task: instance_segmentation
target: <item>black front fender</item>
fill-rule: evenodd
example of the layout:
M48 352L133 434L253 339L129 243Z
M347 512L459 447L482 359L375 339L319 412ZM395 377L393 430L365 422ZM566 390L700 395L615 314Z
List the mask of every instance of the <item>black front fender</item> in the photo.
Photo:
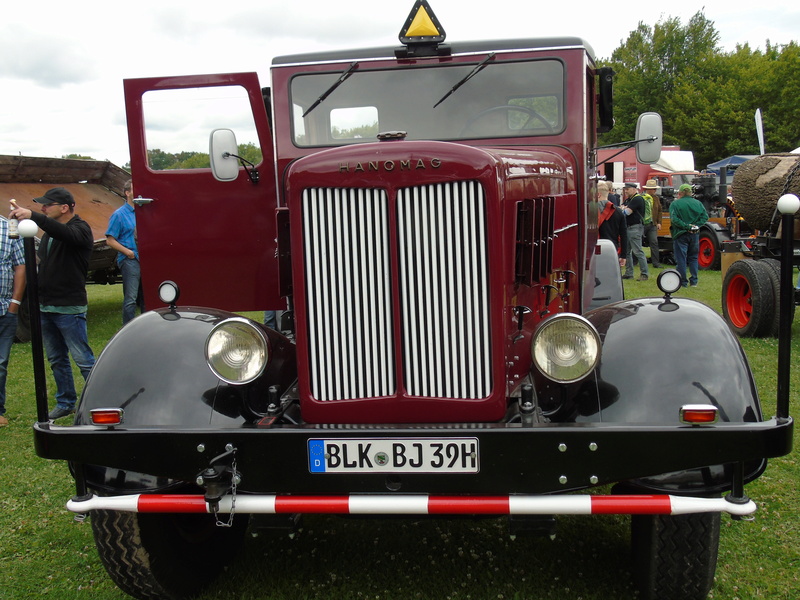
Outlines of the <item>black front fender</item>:
M611 396L601 399L602 413L596 417L604 422L650 423L677 423L680 406L687 404L712 404L718 408L721 422L754 422L762 420L762 412L754 380L744 352L736 337L719 314L702 303L687 298L644 298L612 304L590 312L586 316L597 327L603 342L601 363L598 368L598 378Z
M257 381L245 386L231 386L218 379L206 363L204 349L207 336L217 322L236 315L212 309L180 308L147 312L130 322L112 339L99 357L86 384L76 414L76 424L89 424L89 410L96 408L123 408L125 424L133 425L178 426L184 428L209 427L238 427L261 416L266 411L268 388L275 385L281 395L296 377L294 347L283 335L255 323L265 331L270 348L270 361L263 375Z
M720 315L702 303L684 298L644 298L612 304L587 314L603 338L603 354L598 370L598 404L601 408L593 419L607 423L647 423L678 424L680 407L687 404L705 404L717 407L720 421L727 423L755 423L763 420L761 407L752 373L740 343ZM733 466L720 464L701 469L670 473L630 482L636 487L654 491L715 493L728 489ZM766 461L749 461L745 468L745 479L751 480L759 476L766 466ZM646 453L661 452L656 446L640 449Z

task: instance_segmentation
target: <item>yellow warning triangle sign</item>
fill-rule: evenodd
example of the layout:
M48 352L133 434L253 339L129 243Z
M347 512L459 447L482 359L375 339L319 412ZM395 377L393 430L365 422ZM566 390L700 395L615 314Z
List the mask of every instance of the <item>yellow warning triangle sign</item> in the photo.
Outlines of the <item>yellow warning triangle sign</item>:
M442 43L447 35L426 0L416 0L416 1L399 36L400 41L404 44L425 43Z

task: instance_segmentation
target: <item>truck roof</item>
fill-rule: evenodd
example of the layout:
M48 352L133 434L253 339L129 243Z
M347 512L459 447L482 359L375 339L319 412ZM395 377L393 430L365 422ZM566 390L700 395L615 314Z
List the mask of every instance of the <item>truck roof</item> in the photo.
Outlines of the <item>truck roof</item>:
M520 50L535 50L553 48L583 48L594 58L594 50L584 39L577 37L548 37L544 38L534 38L499 40L485 40L450 43L441 45L449 47L453 55L485 52L489 51ZM273 66L280 65L327 62L331 61L377 59L395 58L395 52L400 46L390 46L355 49L349 49L287 55L275 57L272 62Z

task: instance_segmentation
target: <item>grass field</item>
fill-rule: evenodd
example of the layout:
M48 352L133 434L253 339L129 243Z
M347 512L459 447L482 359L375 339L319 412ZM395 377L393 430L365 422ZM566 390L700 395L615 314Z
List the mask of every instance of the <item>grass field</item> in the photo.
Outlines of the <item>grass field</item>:
M562 517L556 539L520 537L511 541L504 520L350 520L316 515L305 519L302 530L295 537L263 536L248 539L243 553L202 599L206 600L368 598L379 599L563 599L602 600L635 598L628 568L628 517ZM75 490L65 464L39 459L33 451L31 426L36 416L29 344L14 345L7 388L9 427L0 428L0 509L6 520L0 531L0 600L36 598L108 600L126 598L108 579L95 550L89 522L76 523L63 506ZM723 515L719 562L712 598L729 600L758 598L790 600L798 599L800 564L800 470L795 453L771 462L764 476L746 488L759 505L754 521L736 522ZM90 286L89 338L97 355L120 325L121 286ZM775 414L777 340L743 340L767 415ZM702 272L699 287L681 292L720 310L720 273ZM648 282L626 281L627 297L658 295L653 276ZM800 322L794 324L793 365L798 365ZM800 372L794 367L791 388L794 401L800 388ZM669 369L668 357L652 368ZM53 381L47 381L52 397Z

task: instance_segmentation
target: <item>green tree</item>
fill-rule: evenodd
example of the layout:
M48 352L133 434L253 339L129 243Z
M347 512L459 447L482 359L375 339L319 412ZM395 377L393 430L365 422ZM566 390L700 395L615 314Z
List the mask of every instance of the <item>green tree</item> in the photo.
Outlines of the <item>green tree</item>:
M658 23L653 27L641 22L622 45L613 52L610 60L606 64L615 70L615 115L617 126L603 137L603 143L617 142L633 138L637 118L642 112L653 111L661 113L666 125L665 104L686 73L698 64L710 59L718 52L719 35L711 21L707 19L702 12L695 13L686 26L682 26L678 18L669 18ZM674 143L665 136L665 143Z
M754 119L756 110L760 108L763 114L767 152L785 152L800 145L800 133L797 128L800 111L796 98L800 88L800 48L793 42L781 48L768 44L765 51L751 49L747 44L730 53L721 53L687 70L664 105L665 129L669 126L671 138L685 149L694 150L697 168L703 168L709 163L734 154L758 154L759 150Z
M332 129L332 135L334 139L365 139L370 141L374 141L378 133L378 122L376 121L369 125L363 125L356 127L344 129L334 126Z
M158 149L147 150L148 159L148 163L151 169L156 170L165 170L175 163L175 156Z
M664 123L664 143L678 145L694 152L696 168L701 169L710 163L734 154L755 154L759 152L754 119L756 109L762 109L767 152L784 152L800 146L800 130L796 127L800 116L800 47L795 41L783 46L771 45L768 40L764 52L745 45L725 54L718 46L719 35L711 21L698 11L684 27L677 18L668 18L651 27L641 22L605 64L615 70L615 128L601 138L603 144L633 139L636 119L644 111L660 112Z
M239 156L256 165L260 163L262 159L262 153L260 148L252 142L242 144L238 144L238 150Z
M173 169L185 169L210 168L210 162L209 155L205 153L193 152L191 153L181 153L188 155L184 159L177 162L170 168Z
M800 45L793 41L781 47L777 54L774 46L767 45L766 57L772 61L770 73L765 83L770 92L763 105L766 146L767 152L778 152L792 150L800 146L800 99Z

